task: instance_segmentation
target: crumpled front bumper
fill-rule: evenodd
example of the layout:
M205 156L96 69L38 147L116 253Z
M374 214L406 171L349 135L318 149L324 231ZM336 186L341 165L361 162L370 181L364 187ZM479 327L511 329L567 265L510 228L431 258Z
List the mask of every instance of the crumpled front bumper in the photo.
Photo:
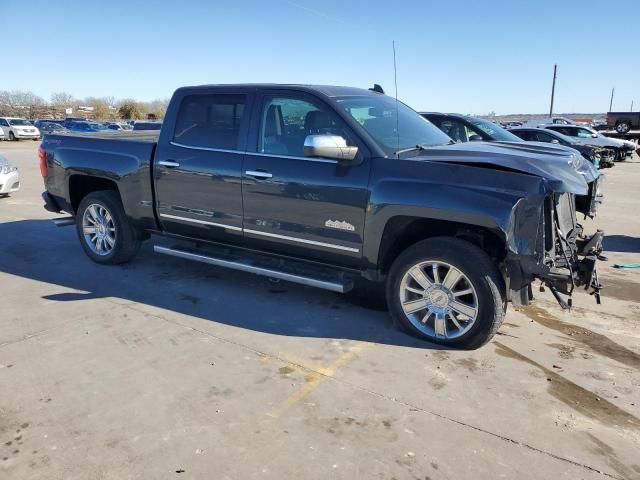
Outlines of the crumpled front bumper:
M596 297L596 302L600 304L600 291L602 287L598 279L597 270L597 262L602 256L604 236L604 231L598 230L593 234L589 236L580 235L575 242L576 249L572 256L568 256L565 265L561 268L551 268L548 274L540 277L549 288L563 308L569 308L571 304L571 298L564 300L559 294L571 296L575 288L583 288Z
M583 226L576 221L576 208L578 204L574 195L564 193L550 195L545 200L534 250L520 255L512 253L505 258L505 277L509 290L509 299L516 305L526 305L533 298L531 285L534 279L539 279L553 294L563 308L569 308L571 304L571 296L575 289L581 287L594 295L599 304L601 287L597 273L597 263L602 256L604 233L599 230L592 234L585 234ZM589 196L596 205L596 189ZM565 300L564 295L570 297Z

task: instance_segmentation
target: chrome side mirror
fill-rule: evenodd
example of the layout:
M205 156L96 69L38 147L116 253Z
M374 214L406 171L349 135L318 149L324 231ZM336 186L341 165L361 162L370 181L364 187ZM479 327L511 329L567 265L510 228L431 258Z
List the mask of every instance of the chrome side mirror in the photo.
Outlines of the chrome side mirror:
M551 142L553 144L559 144L559 140L555 139L552 139Z
M305 137L304 146L304 157L325 158L347 161L353 160L358 152L358 148L354 146L348 146L345 138L338 135L309 135Z

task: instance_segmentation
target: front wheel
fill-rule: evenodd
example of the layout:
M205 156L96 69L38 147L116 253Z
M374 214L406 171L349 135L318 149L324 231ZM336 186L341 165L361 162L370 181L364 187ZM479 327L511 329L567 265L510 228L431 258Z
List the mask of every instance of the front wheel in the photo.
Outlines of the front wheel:
M476 349L490 340L495 334L502 323L506 309L504 284L496 266L486 253L471 243L455 238L437 237L419 242L405 250L393 263L387 281L386 295L391 315L395 321L409 333L432 342L462 349Z
M118 193L113 191L97 191L88 194L81 201L76 214L76 229L81 244L86 254L94 261L101 264L119 264L129 262L137 253L141 244L140 236L128 219L125 213Z
M10 132L9 135L9 140L12 141L17 141L17 140L13 132Z

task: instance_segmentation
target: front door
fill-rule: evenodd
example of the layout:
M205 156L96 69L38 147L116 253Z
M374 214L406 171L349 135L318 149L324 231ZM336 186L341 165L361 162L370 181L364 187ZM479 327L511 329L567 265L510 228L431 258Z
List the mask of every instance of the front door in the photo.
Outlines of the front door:
M236 241L242 237L242 209L241 172L250 107L250 93L239 91L214 89L210 93L186 94L179 103L179 109L174 113L176 122L172 132L163 131L155 158L155 179L156 207L163 231L214 241Z
M260 97L243 166L244 233L246 242L251 246L280 253L349 266L356 266L362 257L365 211L368 201L368 180L371 163L363 147L342 120L330 107L311 95L275 93ZM359 146L359 153L355 160L347 162L326 158L310 158L304 156L304 142L307 135L340 135L351 145Z

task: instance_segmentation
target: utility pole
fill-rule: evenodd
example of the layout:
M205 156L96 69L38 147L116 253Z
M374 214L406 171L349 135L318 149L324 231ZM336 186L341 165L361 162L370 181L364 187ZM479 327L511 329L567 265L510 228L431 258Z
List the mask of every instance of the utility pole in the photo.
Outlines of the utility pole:
M549 116L551 117L553 114L554 99L555 91L556 78L557 68L557 64L554 64L554 68L553 79L551 97L550 107L550 111Z
M609 111L612 111L612 105L614 96L614 92L615 90L616 89L612 88L611 95Z
M634 101L632 99L630 111L633 112Z

